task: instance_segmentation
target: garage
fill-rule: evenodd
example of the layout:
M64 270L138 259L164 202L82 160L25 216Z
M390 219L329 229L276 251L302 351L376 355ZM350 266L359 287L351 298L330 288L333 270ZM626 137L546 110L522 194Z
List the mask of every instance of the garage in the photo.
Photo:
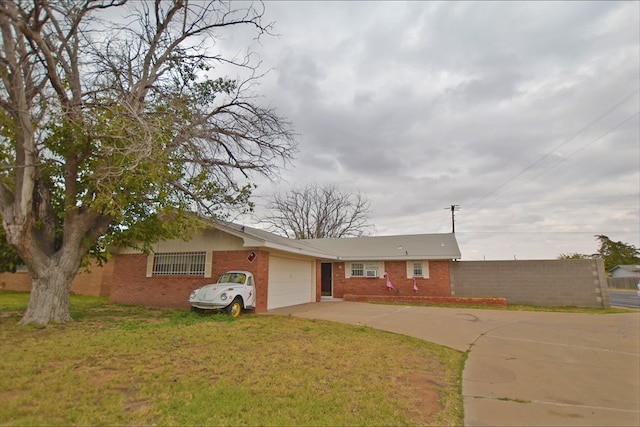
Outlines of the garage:
M307 303L315 301L315 262L313 261L281 257L270 256L269 261L268 292L267 309L272 309Z

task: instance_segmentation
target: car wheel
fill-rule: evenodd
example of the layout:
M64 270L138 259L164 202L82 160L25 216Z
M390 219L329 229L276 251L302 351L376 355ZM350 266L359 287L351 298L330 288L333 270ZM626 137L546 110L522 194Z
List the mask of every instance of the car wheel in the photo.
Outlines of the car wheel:
M191 312L193 312L198 314L202 314L203 312L203 310L199 308L192 306L191 307Z
M233 301L230 305L226 307L226 313L231 316L235 318L239 316L242 310L242 303L240 298L237 298L233 300Z

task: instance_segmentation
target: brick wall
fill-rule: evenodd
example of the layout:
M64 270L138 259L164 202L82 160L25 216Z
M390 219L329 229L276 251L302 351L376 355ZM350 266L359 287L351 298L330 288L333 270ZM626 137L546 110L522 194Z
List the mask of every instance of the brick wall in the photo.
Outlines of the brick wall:
M19 271L15 273L4 272L6 273L0 273L0 289L4 290L19 291L31 291L31 279L29 274L25 271Z
M131 254L115 255L111 261L114 263L110 298L113 302L161 307L180 308L189 308L188 298L191 291L204 285L214 283L220 275L229 270L243 270L253 273L256 283L256 312L266 312L269 254L262 251L253 251L258 255L253 262L248 261L249 250L236 251L214 252L212 259L212 278L207 278L200 276L172 276L174 275L146 277L147 256L143 254Z
M269 263L269 253L264 251L253 251L258 256L251 262L247 259L252 250L243 250L241 251L217 251L213 252L212 267L212 279L209 279L209 283L215 282L220 275L229 270L241 270L251 272L254 276L256 288L256 306L255 313L267 312L268 283Z
M428 296L450 296L449 261L429 261L429 278L416 278L418 292L413 291L413 279L407 278L406 261L384 261L384 267L394 287L392 291L388 290L385 278L367 278L357 277L345 278L345 268L348 268L349 263L333 263L333 297L342 298L347 294L352 295L388 295L405 296L409 295Z
M509 304L522 304L546 306L564 306L609 307L610 303L607 287L606 276L602 260L552 260L508 261L465 261L451 262L451 295L457 297L505 297Z
M79 295L96 296L108 296L110 291L109 287L113 268L113 263L106 263L102 268L96 264L92 264L89 269L81 268L73 280L71 288L71 292ZM19 271L15 273L0 273L0 289L18 291L31 291L31 278L27 271Z

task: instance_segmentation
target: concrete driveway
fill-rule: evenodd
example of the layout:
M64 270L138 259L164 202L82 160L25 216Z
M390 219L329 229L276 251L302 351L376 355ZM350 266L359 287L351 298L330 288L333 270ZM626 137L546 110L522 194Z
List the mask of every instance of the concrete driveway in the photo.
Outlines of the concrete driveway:
M458 308L423 307L341 302L315 303L273 310L268 313L356 324L412 336L460 350L469 352L463 375L463 391L466 426L520 426L539 425L640 426L640 312L605 315L506 311Z

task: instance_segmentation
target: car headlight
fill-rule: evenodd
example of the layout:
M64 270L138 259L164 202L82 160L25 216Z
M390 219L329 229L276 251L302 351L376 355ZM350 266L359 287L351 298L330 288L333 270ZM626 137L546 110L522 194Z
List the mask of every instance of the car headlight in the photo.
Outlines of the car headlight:
M189 299L194 299L196 298L198 293L197 290L195 290L191 292Z
M227 295L226 293L222 293L220 296L221 300L225 301L227 299Z

